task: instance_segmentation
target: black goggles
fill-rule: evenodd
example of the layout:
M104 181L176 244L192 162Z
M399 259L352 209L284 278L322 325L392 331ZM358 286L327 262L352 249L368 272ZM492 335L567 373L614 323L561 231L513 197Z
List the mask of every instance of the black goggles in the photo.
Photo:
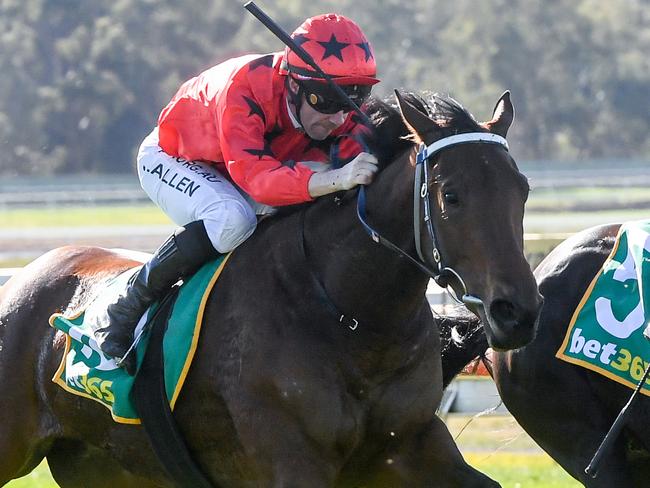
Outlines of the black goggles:
M324 114L334 114L342 111L346 113L351 111L352 107L337 94L332 87L325 83L297 81L304 91L306 100L309 105L317 111ZM361 106L369 97L371 90L371 85L338 85L357 106Z

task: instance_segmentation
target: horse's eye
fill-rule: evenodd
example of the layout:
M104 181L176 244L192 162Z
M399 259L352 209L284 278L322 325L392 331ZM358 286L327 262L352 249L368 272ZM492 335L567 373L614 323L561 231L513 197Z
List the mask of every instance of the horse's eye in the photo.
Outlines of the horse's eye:
M445 192L443 196L444 196L444 200L447 204L452 205L457 205L459 202L458 195L454 192Z

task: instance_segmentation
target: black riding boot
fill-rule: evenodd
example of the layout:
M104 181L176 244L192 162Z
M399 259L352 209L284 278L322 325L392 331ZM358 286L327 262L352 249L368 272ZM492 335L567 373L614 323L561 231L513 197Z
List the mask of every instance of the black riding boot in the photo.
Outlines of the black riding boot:
M216 258L219 254L212 246L202 221L195 221L180 228L162 244L150 260L146 263L132 276L124 293L113 303L108 306L107 313L109 321L107 326L96 330L95 335L102 351L108 356L122 360L121 366L131 375L135 374L136 362L136 353L126 354L134 340L135 327L146 310L152 303L163 298L167 291L180 279L189 276L210 259Z

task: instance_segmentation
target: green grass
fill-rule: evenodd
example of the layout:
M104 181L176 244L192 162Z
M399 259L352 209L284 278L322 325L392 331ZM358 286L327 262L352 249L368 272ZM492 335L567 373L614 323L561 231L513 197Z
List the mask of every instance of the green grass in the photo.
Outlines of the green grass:
M583 486L570 476L542 450L534 442L522 429L510 415L493 415L478 417L470 417L462 415L451 415L446 418L446 423L468 463L501 483L504 488L576 488Z
M166 216L159 208L152 204L132 206L103 206L36 208L3 210L0 214L0 228L60 227L146 225L160 225L169 224L170 220Z
M583 486L567 474L553 461L545 455L524 453L498 453L487 456L483 454L469 453L464 456L470 464L482 472L501 483L504 488L578 488Z
M44 461L33 471L28 475L19 479L12 481L5 485L6 488L57 488L58 486L53 479L50 473L46 462Z

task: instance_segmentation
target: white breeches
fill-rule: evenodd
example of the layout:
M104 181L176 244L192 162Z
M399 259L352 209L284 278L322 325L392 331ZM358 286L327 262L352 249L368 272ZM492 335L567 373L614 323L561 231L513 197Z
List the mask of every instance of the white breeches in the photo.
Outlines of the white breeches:
M225 253L234 249L249 237L255 229L257 221L255 209L261 214L270 213L271 208L257 204L246 195L242 193L213 166L199 161L189 161L166 154L158 145L158 129L156 128L142 143L137 158L137 170L141 185L153 202L157 204L174 223L181 226L193 221L202 220L212 244L218 252Z

